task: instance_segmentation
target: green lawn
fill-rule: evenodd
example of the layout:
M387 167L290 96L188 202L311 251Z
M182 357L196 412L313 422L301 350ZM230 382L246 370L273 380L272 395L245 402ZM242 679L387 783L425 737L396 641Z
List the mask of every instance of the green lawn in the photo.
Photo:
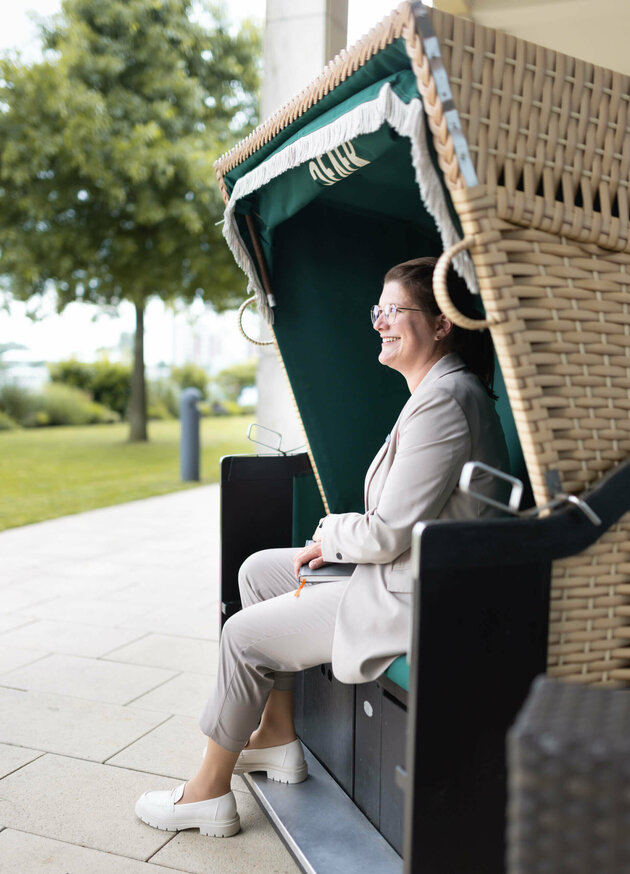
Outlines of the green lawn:
M123 424L99 426L44 428L0 432L0 530L60 516L170 492L195 486L181 483L179 471L179 441L180 429L178 421L149 423L150 442L145 444L127 444L128 425ZM204 484L218 482L220 456L248 452L254 448L246 438L247 427L253 418L237 416L201 419L201 477Z

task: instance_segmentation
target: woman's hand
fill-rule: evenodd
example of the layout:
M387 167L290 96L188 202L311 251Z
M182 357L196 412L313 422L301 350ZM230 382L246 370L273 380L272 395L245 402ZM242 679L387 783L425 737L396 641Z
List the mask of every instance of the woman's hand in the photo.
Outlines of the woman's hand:
M321 542L316 542L304 547L295 555L293 560L294 572L297 580L300 581L299 572L302 565L307 564L313 569L323 566L325 563L322 557L322 547Z

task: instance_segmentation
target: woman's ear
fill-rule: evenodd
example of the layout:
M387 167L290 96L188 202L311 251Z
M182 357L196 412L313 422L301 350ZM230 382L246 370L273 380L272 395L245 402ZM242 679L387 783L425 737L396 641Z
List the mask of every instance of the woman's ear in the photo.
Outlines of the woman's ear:
M443 340L450 334L453 328L453 322L446 317L442 312L436 319L436 329L435 336L436 340Z

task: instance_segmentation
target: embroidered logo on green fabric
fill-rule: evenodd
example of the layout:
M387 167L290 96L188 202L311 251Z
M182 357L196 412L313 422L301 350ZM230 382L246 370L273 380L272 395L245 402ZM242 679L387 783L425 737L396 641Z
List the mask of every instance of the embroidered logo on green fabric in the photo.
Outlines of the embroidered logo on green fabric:
M349 141L319 157L309 162L309 171L313 180L322 185L330 186L335 184L371 162L358 156L351 141Z

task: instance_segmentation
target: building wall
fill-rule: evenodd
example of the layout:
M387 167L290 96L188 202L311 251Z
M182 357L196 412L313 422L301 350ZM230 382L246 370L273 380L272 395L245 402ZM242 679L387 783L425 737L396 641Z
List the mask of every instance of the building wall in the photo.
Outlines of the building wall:
M630 0L434 0L435 8L472 19L482 25L492 27L564 53L630 75L630 54L627 49L630 32Z
M308 84L321 70L346 44L348 8L348 0L267 0L264 52L264 71L262 101L262 118L265 119ZM304 440L288 385L286 376L274 346L261 347L257 381L258 395L257 419L259 424L279 432L283 435L282 448L288 450L299 447ZM261 339L269 338L269 333L262 327Z

